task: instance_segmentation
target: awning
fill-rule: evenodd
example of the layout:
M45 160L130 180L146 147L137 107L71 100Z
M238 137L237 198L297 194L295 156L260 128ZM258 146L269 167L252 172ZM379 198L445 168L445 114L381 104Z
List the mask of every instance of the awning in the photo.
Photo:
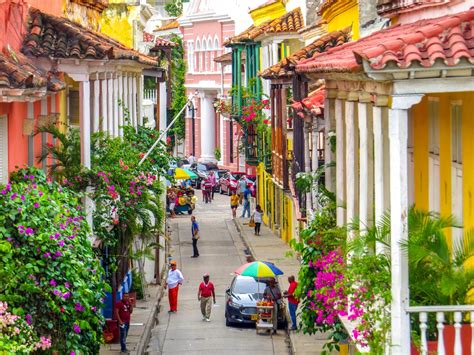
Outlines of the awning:
M176 180L180 180L197 179L198 177L195 173L187 169L180 168L176 168L174 172L174 177Z
M398 25L374 33L357 41L347 43L324 52L315 54L312 58L299 62L295 71L302 73L348 73L368 71L395 70L401 70L415 68L419 69L444 68L450 69L462 64L474 65L474 42L473 38L474 18L474 7L468 11L436 18L417 21L413 23Z
M226 47L236 43L240 43L254 40L261 35L278 34L296 33L304 27L304 20L300 7L293 10L276 19L267 21L257 26L253 25L241 33L228 39L224 44Z
M37 57L90 59L109 60L117 59L120 60L133 60L145 65L154 66L158 65L157 59L140 53L103 34L88 29L64 17L59 17L44 13L37 9L31 8L29 14L29 20L30 24L22 46L22 52L27 55Z
M304 118L305 113L312 114L316 116L323 115L324 103L326 96L326 91L324 85L309 93L308 97L298 102L294 102L291 106L296 112L298 116Z

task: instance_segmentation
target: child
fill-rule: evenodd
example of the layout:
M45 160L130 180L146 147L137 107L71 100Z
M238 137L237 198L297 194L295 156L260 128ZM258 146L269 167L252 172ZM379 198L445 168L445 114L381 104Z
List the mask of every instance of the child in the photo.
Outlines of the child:
M236 191L233 191L230 199L231 205L232 215L235 220L236 217L237 209L239 205L239 197L236 193Z

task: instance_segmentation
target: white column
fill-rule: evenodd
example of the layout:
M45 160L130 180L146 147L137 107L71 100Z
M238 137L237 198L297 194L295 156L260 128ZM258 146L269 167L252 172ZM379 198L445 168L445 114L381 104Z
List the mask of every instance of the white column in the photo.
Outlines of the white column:
M139 76L135 73L133 73L132 78L132 109L135 120L137 123L137 125L142 126L143 124L143 119L138 114L138 106L137 102L138 98L138 91L137 93Z
M360 228L362 229L372 224L373 190L373 173L372 150L371 108L368 103L364 102L358 102L359 136L359 196L359 217L361 225Z
M100 82L101 86L101 117L102 121L101 126L101 131L103 132L107 131L108 119L108 102L107 98L108 98L107 86L106 73L102 73Z
M90 83L87 79L87 81L80 81L80 124L81 146L81 162L84 167L89 168L91 167L90 140L90 121L91 123L90 115Z
M345 100L345 120L346 138L345 142L346 154L346 222L350 224L356 215L356 200L355 196L356 190L355 188L356 184L356 162L354 158L356 157L356 147L355 116L354 118L355 110L355 102Z
M410 323L408 314L405 310L409 305L408 272L408 260L400 244L408 238L408 183L407 179L408 173L407 153L408 133L408 109L421 100L422 95L401 95L392 97L392 106L389 112L390 161L390 186L391 208L391 292L392 296L391 309L391 354L396 355L410 354Z
M144 77L142 74L138 74L138 86L137 93L138 97L137 102L138 106L137 107L137 113L139 120L140 124L142 125L144 124L143 115L143 103L144 81Z
M120 113L119 104L119 76L118 74L114 74L113 84L114 100L113 104L114 110L113 129L113 133L114 137L117 137L119 132L118 133L119 127L119 115L120 117L119 111Z
M95 74L93 84L94 82L93 99L93 111L94 109L93 116L93 131L94 133L99 131L100 117L100 83L99 79L98 74Z
M130 118L133 123L133 127L137 127L136 115L135 114L133 108L133 78L132 74L129 73L127 76L128 80L127 86L128 90L128 105L130 114Z
M311 171L310 147L311 144L310 139L310 124L304 120L304 162L305 166L304 169L305 173L310 173ZM312 207L312 192L310 191L306 193L306 205L305 207L307 212L307 216L310 222L314 217L314 213Z
M220 134L219 135L220 140L219 145L220 146L221 158L219 162L219 164L223 165L224 163L224 146L225 142L224 137L224 130L225 118L221 115L219 115L220 124L219 125Z
M382 124L383 117L382 112L383 108L379 106L373 106L373 125L374 147L374 188L375 222L376 226L380 222L388 206L385 200L385 189L390 187L385 186L384 171L384 144ZM382 243L377 243L376 248L377 255L384 251Z
M128 122L125 122L125 119L123 124L132 126L133 124L131 118L129 105L129 101L128 96L129 98L128 83L128 77L126 72L123 72L122 75L123 87L123 91L122 95L123 99L123 109L125 113L125 108L128 112L127 116Z
M118 119L119 129L119 133L118 131L119 136L123 136L123 130L122 126L124 125L124 112L123 91L123 77L121 72L117 72L118 80L118 97L120 102L119 107Z
M340 99L335 99L336 139L336 192L337 214L337 224L341 227L345 222L345 212L344 208L345 198L345 140L344 117L344 101Z
M108 108L107 113L108 111L107 124L107 131L109 135L113 135L113 131L114 109L114 104L113 106L114 100L113 79L111 73L108 73L107 78L107 88L108 86L107 92Z
M163 131L166 129L167 125L167 83L165 82L160 82L159 85L159 96L160 108L159 113L160 115L159 120L160 130ZM165 140L166 138L164 135L163 139Z
M209 94L205 94L201 96L201 160L215 162L215 157L214 153L215 147L215 119L214 121L215 113L212 102L212 98Z
M334 99L330 98L326 98L325 103L324 109L325 137L325 150L324 155L326 168L325 169L325 183L326 187L329 191L333 192L335 191L334 182L334 167L327 167L334 162L334 154L331 148L330 138L330 132L334 130L334 119L335 115L334 108Z
M278 43L274 42L272 44L272 54L270 60L269 66L276 64L278 60L278 53L279 49L278 47Z

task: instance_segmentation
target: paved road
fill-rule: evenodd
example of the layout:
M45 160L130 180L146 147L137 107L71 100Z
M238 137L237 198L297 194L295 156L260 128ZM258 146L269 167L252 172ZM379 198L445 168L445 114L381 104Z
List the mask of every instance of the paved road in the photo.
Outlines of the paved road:
M213 203L208 205L201 203L196 207L195 216L200 224L201 238L198 245L200 253L200 258L191 258L192 250L190 227L190 218L184 215L172 220L173 237L172 244L172 253L184 275L185 282L179 293L179 299L178 312L174 314L167 314L168 308L167 297L164 298L160 308L159 322L152 332L152 337L148 349L150 354L289 354L288 345L286 341L286 334L281 330L275 335L257 335L254 328L226 327L224 316L225 290L228 286L232 278L232 271L246 261L245 254L245 248L230 216L229 197L216 194ZM217 304L212 310L211 323L203 322L197 299L197 288L205 272L210 273L211 279L216 288Z

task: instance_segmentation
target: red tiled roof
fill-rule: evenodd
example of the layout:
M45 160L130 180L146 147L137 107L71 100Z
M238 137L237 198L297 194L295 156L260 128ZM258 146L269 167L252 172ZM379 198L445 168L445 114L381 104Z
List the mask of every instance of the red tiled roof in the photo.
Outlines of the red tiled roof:
M179 24L178 19L176 19L172 21L171 22L160 27L157 27L154 32L163 31L172 29L179 28Z
M379 15L395 15L401 12L411 11L415 9L419 10L421 8L435 6L445 4L451 0L377 0L377 11Z
M214 59L215 62L220 63L231 63L232 61L232 52L229 52L215 58ZM242 62L245 62L246 57L246 53L247 52L243 51L241 53L241 58Z
M308 97L299 102L294 102L291 106L297 113L300 117L304 117L304 111L311 113L315 115L321 115L323 111L325 98L326 98L326 93L325 86L323 85L309 94Z
M20 53L9 52L5 51L5 53L0 53L0 88L17 89L47 89L48 91L57 92L62 90L66 87L65 83L58 79L53 73L49 72L48 73L35 67L29 59Z
M320 53L349 41L351 37L351 27L349 27L340 31L334 31L323 36L299 50L290 56L285 58L278 63L264 70L260 75L261 76L268 79L275 78L289 77L293 75L294 68L298 62L304 59L311 58L316 53Z
M76 3L77 3L86 7L94 9L98 11L102 11L108 7L109 5L109 1L107 0L70 0L71 2Z
M157 37L155 41L155 46L158 47L174 47L178 44L177 43L164 39L160 37Z
M228 39L224 44L225 45L253 40L261 35L266 34L289 33L297 33L304 25L304 20L300 7L293 10L276 19L267 21L257 26L253 25L241 33Z
M59 17L44 13L37 9L32 8L30 11L30 25L22 47L22 52L29 56L59 58L97 59L104 60L121 59L134 60L146 65L154 66L158 65L156 59L142 54L105 35L89 30L82 26L65 18Z
M448 66L456 66L463 58L474 65L474 7L468 11L438 18L418 21L410 24L398 25L374 33L364 38L330 49L326 52L314 54L312 58L300 62L296 68L298 72L342 72L361 71L364 59L375 70L384 69L387 65L394 64L403 69L408 68L415 62L425 68L429 68L439 61Z

